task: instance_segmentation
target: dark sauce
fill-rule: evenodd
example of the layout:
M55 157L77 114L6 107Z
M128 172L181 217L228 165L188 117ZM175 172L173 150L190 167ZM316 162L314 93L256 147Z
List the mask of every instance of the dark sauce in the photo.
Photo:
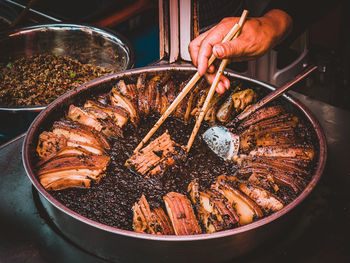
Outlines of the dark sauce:
M111 161L107 169L106 176L97 184L92 185L90 189L69 189L50 193L67 207L85 217L104 224L115 227L128 230L132 230L132 206L138 201L142 194L144 194L152 207L163 207L163 202L162 197L169 192L173 191L185 194L189 183L196 178L198 179L201 187L208 188L215 180L221 174L233 175L236 170L232 162L228 163L219 158L209 149L201 138L201 135L208 126L206 123L203 123L193 145L189 154L182 153L177 160L175 165L167 169L164 174L148 179L131 171L124 166L125 161L132 155L133 151L141 140L152 127L159 117L153 115L142 120L138 128L131 125L127 126L124 131L124 138L115 139L111 142L113 146L110 152ZM185 125L182 121L172 118L168 118L166 122L160 127L152 139L157 137L167 130L174 141L185 146L195 123Z

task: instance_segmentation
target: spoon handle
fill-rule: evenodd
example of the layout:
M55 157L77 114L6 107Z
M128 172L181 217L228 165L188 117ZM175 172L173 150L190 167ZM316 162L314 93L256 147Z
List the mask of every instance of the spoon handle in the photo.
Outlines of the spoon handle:
M271 101L278 97L286 91L295 84L302 80L303 79L316 69L319 67L315 65L309 65L303 72L298 75L293 79L281 87L276 89L272 92L259 101L251 107L239 114L235 119L236 121L240 121L247 117L266 104Z

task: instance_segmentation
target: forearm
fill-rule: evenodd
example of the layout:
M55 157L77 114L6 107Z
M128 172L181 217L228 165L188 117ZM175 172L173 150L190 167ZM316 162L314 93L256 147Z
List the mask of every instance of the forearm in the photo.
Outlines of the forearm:
M266 25L267 28L273 32L269 35L272 37L273 46L274 46L280 43L289 35L292 30L293 21L290 15L284 11L282 10L277 9L273 9L273 10L268 11L264 16L260 18Z
M308 26L321 18L331 10L338 5L341 0L328 1L310 0L304 1L306 0L271 0L269 5L267 6L266 11L269 14L270 10L278 9L288 14L292 21L292 26L293 30L283 42L282 46L286 45L287 46L299 36L303 32L307 29Z

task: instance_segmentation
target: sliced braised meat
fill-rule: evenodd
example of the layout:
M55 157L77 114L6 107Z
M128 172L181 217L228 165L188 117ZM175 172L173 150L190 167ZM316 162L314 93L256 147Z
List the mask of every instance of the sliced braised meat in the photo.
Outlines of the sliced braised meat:
M310 145L306 146L300 145L301 146L295 145L291 146L269 146L259 147L251 151L250 151L249 155L252 156L276 157L291 158L297 158L301 159L312 160L314 156L314 150L312 146Z
M38 167L42 165L50 160L54 157L64 155L73 155L71 154L78 155L91 155L92 153L81 147L64 146L64 147L59 150L56 154L51 156L47 158L44 158L40 161L37 164Z
M47 190L52 191L61 190L69 188L89 188L91 184L91 180L84 175L75 174L71 173L68 173L63 176L61 175L55 176L51 174L46 174L41 176L40 178L40 182L44 187Z
M104 104L90 100L87 100L84 105L85 108L94 109L99 110L107 114L111 117L116 124L121 128L127 123L129 116L128 111L121 107L108 104Z
M122 95L131 101L136 110L138 110L138 95L137 91L136 86L135 84L126 84L124 80L120 80L115 86L115 89Z
M173 235L174 233L171 223L168 217L162 209L158 207L151 210L149 205L144 195L142 195L139 202L135 203L132 209L133 211L133 228L135 232L154 234Z
M261 157L257 158L251 157L246 157L242 162L241 166L242 168L249 167L263 167L272 171L292 174L305 175L308 173L308 170L299 164L297 160L300 160L298 159L287 158L279 157Z
M98 131L101 131L103 127L101 123L96 119L96 117L83 110L82 108L77 107L73 105L70 105L69 110L67 116L70 119L74 121L76 121L87 126L94 128Z
M277 131L279 130L265 130L261 132L247 132L243 133L240 137L240 151L243 153L249 153L249 151L255 148L266 146L276 146L280 147L299 144L300 140L296 138L294 130L292 128L288 128L283 130Z
M140 115L147 116L150 112L150 105L147 96L145 96L146 92L146 88L147 82L146 77L146 73L142 73L138 78L137 82L136 87L138 94L138 108Z
M251 173L247 180L249 182L255 185L259 186L268 191L274 193L280 193L280 189L278 185L275 182L274 178L269 174L263 174L255 173ZM286 199L286 196L285 198L282 199Z
M190 200L185 196L179 193L171 192L166 195L163 198L169 217L176 235L192 235L201 233L201 229L195 216Z
M306 181L300 176L296 174L287 172L285 170L270 166L266 165L261 165L256 163L256 164L250 166L246 166L239 169L237 173L244 174L251 174L255 173L267 176L272 176L274 180L277 184L285 186L291 188L296 193L298 193L302 191L306 185Z
M160 112L160 105L162 94L163 88L169 79L171 75L168 71L164 73L155 75L155 76L150 79L147 85L146 92L145 94L150 106L151 110L158 113Z
M174 165L177 158L183 154L183 151L180 145L171 140L170 135L166 132L157 138L148 145L135 154L126 161L125 165L141 175L146 175L146 177L162 174L168 167Z
M102 155L106 154L106 150L102 147L100 145L87 143L81 141L77 141L69 139L67 141L67 146L73 147L82 148L87 151L91 152L93 154L98 155Z
M60 149L64 148L67 144L67 139L63 136L58 135L52 132L48 132L44 131L39 136L37 148L37 152L40 157L45 159L54 156Z
M269 213L277 211L283 208L284 206L283 202L276 196L273 194L269 192L264 189L249 183L240 182L238 185L239 189L257 203L260 207L262 209L267 213Z
M53 157L48 161L42 164L38 169L38 174L41 184L48 190L59 190L74 187L83 187L81 186L89 187L91 183L87 184L88 180L93 180L98 182L103 175L111 157L105 156L92 155L68 154ZM79 185L79 180L81 181Z
M59 136L63 136L72 141L76 141L92 145L95 145L105 149L109 149L110 145L106 138L103 134L88 126L73 121L67 120L57 121L53 124L53 132Z
M82 108L71 105L68 112L67 117L72 120L95 129L99 132L103 132L105 135L113 137L123 137L121 129L113 121L109 116L109 115L102 111L97 109Z
M239 219L239 224L244 225L252 222L255 218L259 218L263 216L263 213L258 205L246 195L240 191L237 187L237 180L232 177L227 177L226 175L222 175L218 177L216 184L212 185L212 189L214 189L222 194L231 204L234 208L238 215Z
M217 192L212 190L199 191L199 186L196 180L190 183L188 190L191 200L197 212L198 217L200 221L207 233L211 233L223 230L234 228L238 224L239 218L236 212L232 206L227 200L224 196Z
M290 114L280 114L278 116L263 120L254 124L250 126L249 127L245 132L251 132L267 130L272 130L276 129L276 131L281 131L283 130L297 127L299 120L297 117Z
M279 105L277 106L264 107L258 110L247 118L241 122L238 128L240 128L242 129L250 126L263 120L271 118L279 115L283 113L285 113L285 111L282 106Z
M114 87L113 86L111 93L111 97L110 97L112 105L115 106L120 107L126 110L128 113L131 121L136 127L139 121L139 115L137 109L130 99L123 95Z

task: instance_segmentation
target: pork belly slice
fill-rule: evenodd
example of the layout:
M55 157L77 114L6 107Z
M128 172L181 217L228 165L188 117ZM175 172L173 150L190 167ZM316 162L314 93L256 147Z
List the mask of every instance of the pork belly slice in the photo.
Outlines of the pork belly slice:
M113 121L109 116L109 115L103 112L96 109L83 108L77 107L71 104L68 112L67 117L72 120L95 129L100 132L103 132L105 135L113 137L123 137L122 131Z
M67 145L68 147L81 148L91 153L92 154L99 155L103 155L106 153L105 149L100 146L101 145L96 145L83 142L79 141L71 140L68 139L67 141Z
M183 154L183 150L180 145L171 140L170 136L167 131L157 138L148 145L132 156L126 161L125 165L141 175L146 175L146 177L158 175L163 174L166 168L175 164L177 158Z
M239 218L236 212L232 206L225 197L216 191L212 190L199 191L199 185L196 179L189 184L188 188L188 192L191 200L194 205L196 211L199 219L204 227L207 233L211 233L223 230L230 229L234 228L238 224Z
M229 177L225 175L220 175L217 179L216 183L211 188L215 190L222 194L231 204L234 208L238 215L239 219L239 224L244 225L252 222L255 218L259 218L263 216L263 213L259 206L251 199L246 195L239 190L237 186L237 179L233 177Z
M283 208L284 206L283 202L276 196L273 194L264 189L254 185L250 183L240 182L238 185L238 187L242 192L248 196L259 205L259 206L266 214L277 211Z
M146 115L148 115L150 111L150 107L148 99L145 95L147 82L146 77L146 73L143 73L139 75L136 85L136 89L138 94L138 107L140 115L148 116Z
M80 169L86 173L91 174L92 179L95 179L95 175L105 170L109 162L110 158L109 156L99 155L84 155L73 153L68 154L60 155L53 157L50 161L43 163L40 167L39 165L38 174L39 176L43 174L68 170L74 169L78 171Z
M247 156L242 160L241 165L242 168L247 167L264 167L273 171L286 173L290 174L307 175L308 173L308 169L304 166L307 162L311 162L309 160L305 160L300 166L300 159L293 158L273 157L266 157L260 156L259 158L253 157L249 157Z
M258 132L244 133L244 135L240 136L240 153L249 153L252 149L262 147L269 146L288 147L300 144L300 139L296 135L293 128L287 127L289 128L279 130L265 130L262 132Z
M303 146L303 145L297 146L299 145L292 145L288 146L267 146L259 147L251 151L250 151L249 155L252 156L278 157L289 158L297 158L309 160L312 160L314 156L314 150L312 146L312 145Z
M40 179L40 182L46 190L50 191L54 191L61 190L69 188L89 188L91 183L91 180L87 178L83 175L68 174L64 177L60 176L54 176L51 174L45 174L47 175L43 175Z
M47 158L44 158L35 165L38 167L42 165L46 162L57 156L66 155L72 155L70 154L78 155L89 155L93 154L89 151L81 147L64 146L64 147L59 150L56 154L51 156Z
M41 158L46 159L51 157L57 154L58 151L63 148L67 145L67 139L63 136L58 135L52 132L43 131L39 136L38 143L36 150L38 154Z
M162 208L155 208L151 210L149 205L144 195L142 195L139 201L135 203L132 209L133 211L133 228L135 232L154 234L173 235L174 231L171 224L169 219Z
M105 149L109 149L110 145L108 141L105 136L101 133L90 127L71 120L64 120L60 121L56 121L53 125L53 132L59 136L63 136L72 141L77 141L91 145L95 145Z
M138 95L137 88L135 84L126 84L125 80L121 79L123 80L119 80L117 84L116 83L115 88L120 94L129 99L135 108L138 109Z
M82 108L74 106L75 105L70 105L67 116L70 119L74 121L76 121L84 125L94 128L98 131L101 131L103 127L101 123L98 121L96 117L90 114Z
M254 132L263 132L264 130L281 131L289 128L293 128L297 127L299 123L299 118L291 114L283 113L279 115L268 119L266 119L249 126L244 132L249 132L247 133Z
M285 111L282 106L278 105L276 106L264 107L258 110L254 113L250 115L247 119L244 120L239 124L238 129L243 129L261 121L267 119L277 116L283 113L285 113Z
M199 225L193 210L190 200L185 196L179 193L171 192L166 195L163 198L166 208L168 214L174 230L176 235L192 235L201 233L201 229Z
M264 189L270 192L275 193L280 193L280 189L278 185L276 184L274 179L271 175L267 174L252 173L247 180L247 181ZM285 200L289 197L285 196L284 196L283 200Z
M160 112L161 104L161 100L164 86L169 79L171 74L168 72L163 72L165 73L161 73L154 76L148 81L144 95L149 104L150 108L150 110L152 110L158 113Z
M40 165L37 172L41 183L47 190L60 190L71 187L80 187L84 186L89 187L91 183L86 183L91 179L98 182L104 175L104 172L109 162L110 157L106 156L91 155L87 156L73 153L71 154L66 154L53 157L48 161ZM78 184L79 179L82 183ZM57 188L54 186L57 185Z
M139 115L136 107L132 102L130 99L125 96L122 95L116 88L117 87L113 87L111 91L111 95L110 100L111 98L111 104L115 106L120 107L126 110L128 113L130 117L131 122L136 126L138 125L139 119Z
M299 193L300 192L304 189L306 185L306 181L300 176L295 173L291 173L279 168L271 166L258 164L258 163L253 164L255 165L243 167L238 170L238 173L243 174L250 174L255 173L267 176L272 176L275 182L280 185L285 186L292 189L295 193Z
M93 109L101 111L105 113L110 117L111 117L116 124L117 125L121 128L127 123L129 116L128 111L121 107L107 104L104 104L96 101L88 100L87 100L84 105L85 108Z

